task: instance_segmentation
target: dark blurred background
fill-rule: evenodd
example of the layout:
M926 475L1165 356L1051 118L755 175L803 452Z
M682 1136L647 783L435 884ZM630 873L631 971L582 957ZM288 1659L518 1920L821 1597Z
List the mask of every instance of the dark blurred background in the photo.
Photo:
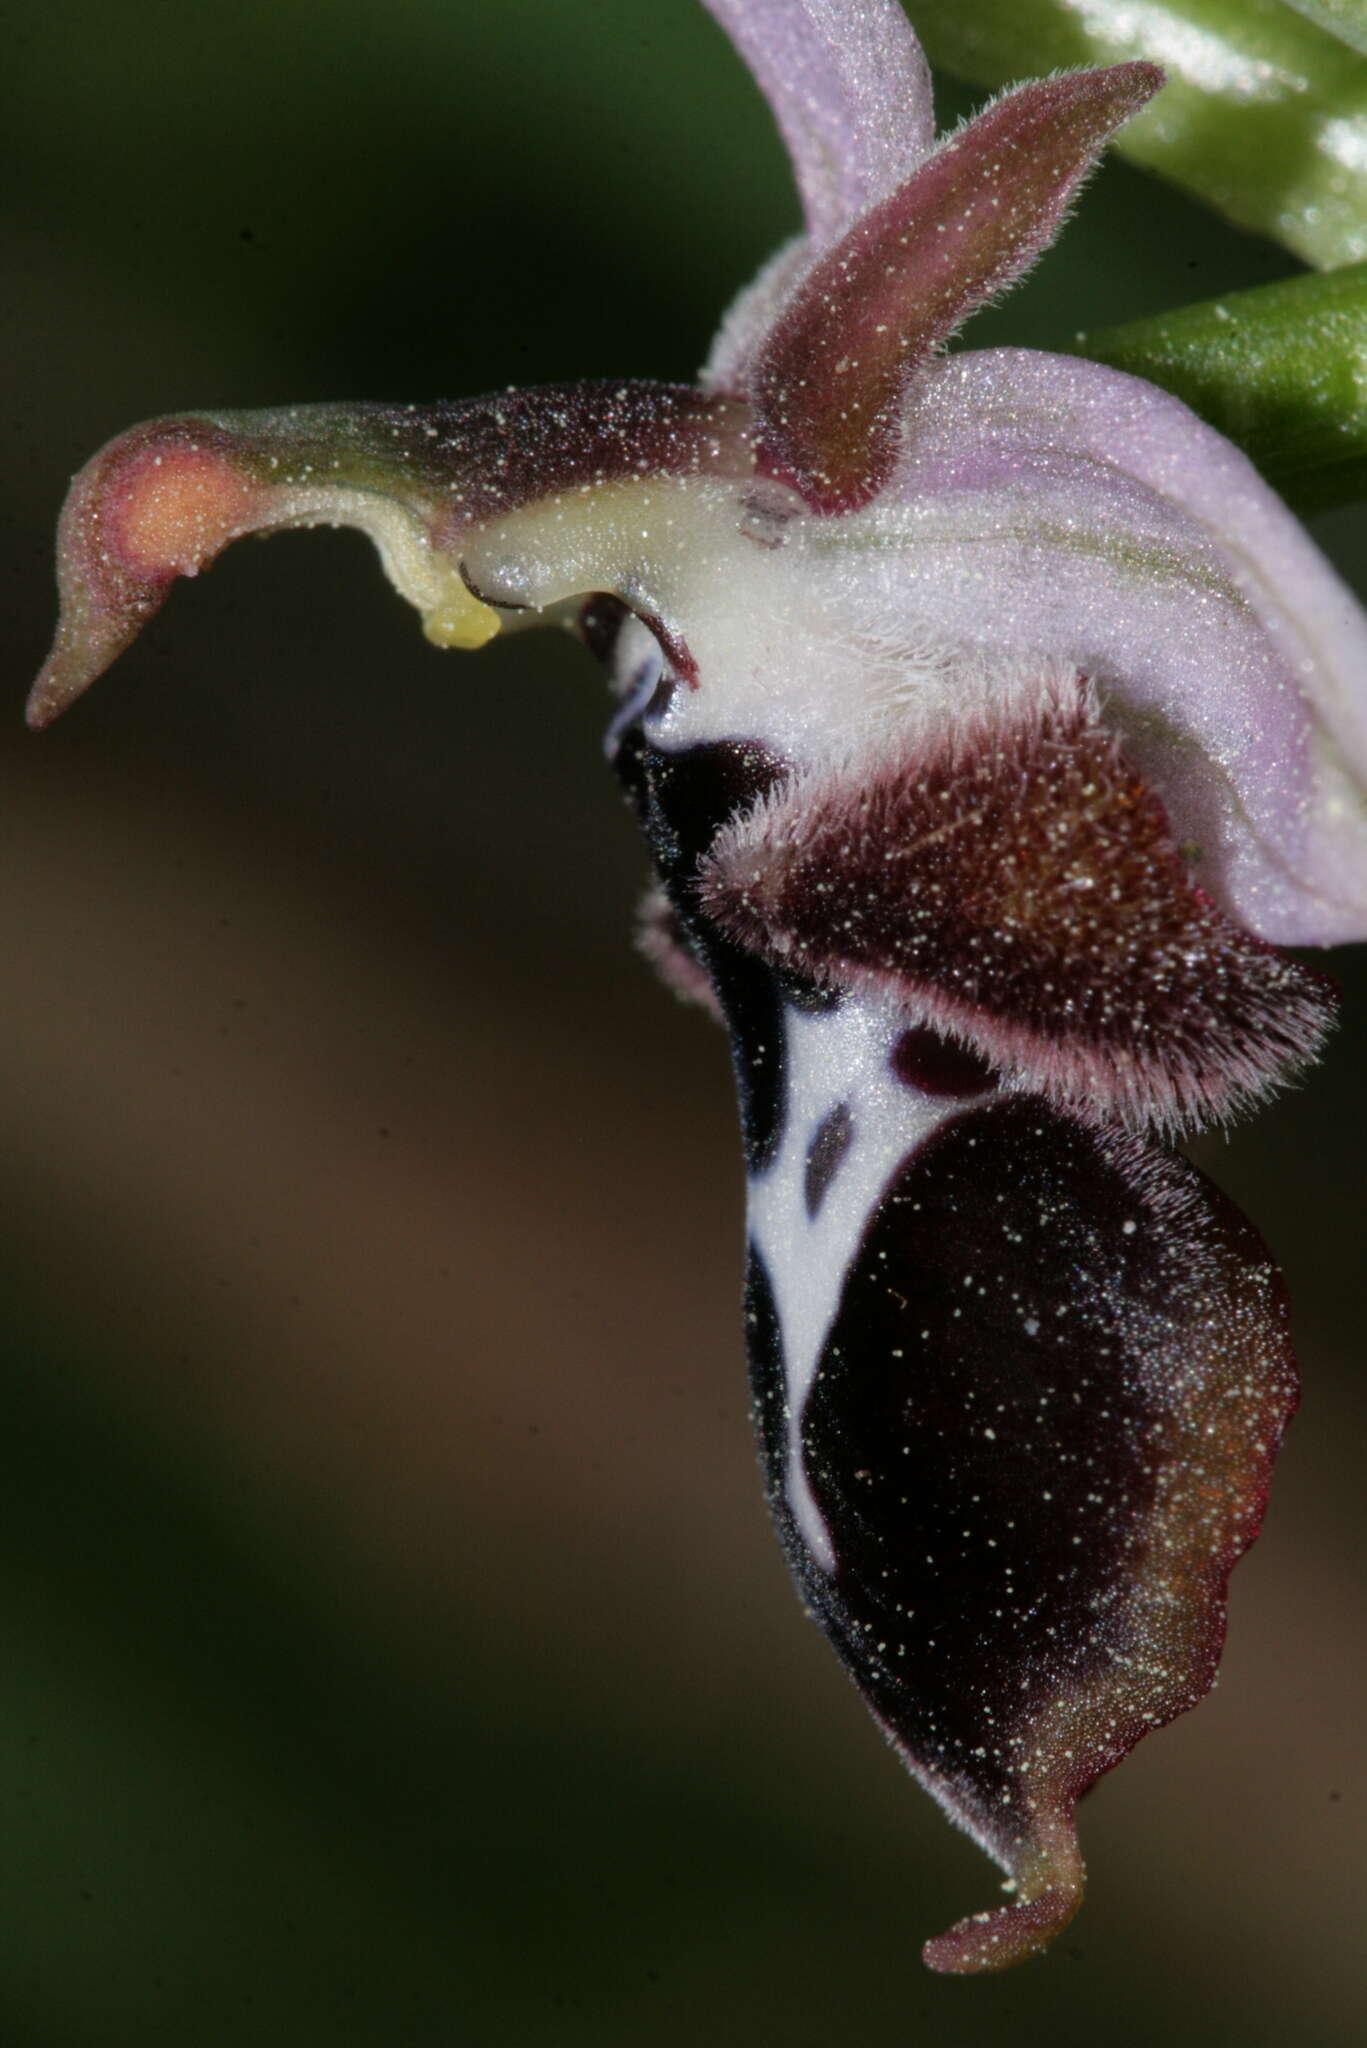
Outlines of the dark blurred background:
M721 1038L656 987L628 941L643 859L599 757L603 693L586 655L547 634L461 658L429 649L355 536L298 535L239 550L176 598L115 676L41 740L23 733L21 699L52 628L51 530L68 474L109 434L149 413L300 399L436 397L577 374L691 375L727 298L796 219L779 147L744 72L693 0L369 0L55 4L2 11L5 715L0 1197L1 1202L0 2041L15 2048L241 2044L686 2044L1351 2043L1367 2037L1361 1903L1366 1861L1360 1265L1366 976L1346 958L1347 1025L1307 1087L1201 1158L1261 1224L1293 1281L1306 1390L1263 1541L1237 1575L1222 1686L1199 1713L1147 1742L1084 1814L1093 1897L1055 1956L1003 1980L942 1983L921 1971L919 1940L995 1896L996 1874L900 1773L789 1590L755 1482L737 1312L742 1188ZM1042 344L1294 267L1131 170L1109 166L1043 271L971 336ZM1360 577L1362 522L1339 514L1321 537Z

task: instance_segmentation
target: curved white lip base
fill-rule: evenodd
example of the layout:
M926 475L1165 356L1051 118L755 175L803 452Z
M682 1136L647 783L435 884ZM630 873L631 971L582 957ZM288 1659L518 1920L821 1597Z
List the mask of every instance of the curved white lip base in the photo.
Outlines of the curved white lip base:
M919 1019L888 998L851 995L835 1011L806 1013L784 1006L786 1101L782 1139L773 1161L748 1182L748 1217L751 1240L765 1263L773 1293L782 1351L787 1429L785 1493L798 1530L816 1565L832 1573L836 1562L830 1536L806 1475L802 1452L802 1419L823 1347L839 1306L844 1284L880 1198L906 1156L964 1106L958 1098L930 1097L896 1079L889 1058L899 1036ZM805 1199L806 1164L811 1140L827 1115L843 1102L851 1115L851 1140L814 1219L808 1216Z

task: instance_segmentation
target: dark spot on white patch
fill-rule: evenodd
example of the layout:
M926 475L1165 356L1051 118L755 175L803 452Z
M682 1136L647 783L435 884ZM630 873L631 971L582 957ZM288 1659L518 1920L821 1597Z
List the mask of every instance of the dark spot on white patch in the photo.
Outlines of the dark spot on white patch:
M847 1152L853 1136L853 1117L847 1104L841 1102L833 1108L819 1124L809 1144L804 1171L804 1200L808 1217L814 1220Z
M894 1046L889 1061L897 1079L927 1095L967 1099L981 1094L993 1086L994 1077L991 1067L978 1053L924 1026L903 1031Z

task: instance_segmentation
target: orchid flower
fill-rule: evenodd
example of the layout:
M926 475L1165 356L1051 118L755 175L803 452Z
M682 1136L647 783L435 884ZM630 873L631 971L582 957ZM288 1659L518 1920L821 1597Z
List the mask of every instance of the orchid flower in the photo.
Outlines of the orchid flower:
M1335 1009L1331 984L1276 949L1367 934L1367 618L1242 455L1162 391L1093 362L1014 350L945 354L957 327L1042 255L1109 137L1161 87L1142 61L1024 83L937 143L923 53L894 0L706 0L767 95L791 156L806 225L732 307L697 388L625 380L505 392L470 402L191 413L134 427L76 478L60 527L61 624L29 713L46 724L125 648L171 590L241 535L325 522L362 528L434 642L473 650L502 630L548 621L576 629L605 666L616 702L606 743L657 870L643 940L671 983L725 1020L734 1045L749 1180L747 1328L762 1466L777 1529L804 1599L911 1772L1006 1871L1009 1900L927 1944L934 1969L993 1970L1044 1948L1081 1901L1076 1801L1147 1732L1195 1704L1213 1682L1231 1567L1255 1535L1296 1385L1280 1277L1254 1231L1170 1143L1267 1095L1314 1056Z

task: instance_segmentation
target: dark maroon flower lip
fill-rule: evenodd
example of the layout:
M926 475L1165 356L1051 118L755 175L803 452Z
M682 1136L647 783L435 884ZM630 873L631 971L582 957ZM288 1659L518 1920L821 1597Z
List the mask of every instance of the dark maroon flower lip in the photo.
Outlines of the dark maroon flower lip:
M1264 1245L1228 1201L1183 1160L1030 1099L997 1093L944 1115L896 1166L851 1254L805 1395L795 1391L790 1258L759 1224L752 1245L749 1330L771 1505L804 1599L908 1766L1009 1874L1010 1903L966 1918L925 1947L931 1968L953 1972L1003 1969L1044 1949L1081 1905L1084 1876L1074 1817L1078 1799L1148 1733L1196 1705L1212 1684L1223 1641L1229 1572L1258 1532L1278 1445L1298 1396L1284 1288ZM815 1134L823 1204L861 1139L849 1105ZM804 1491L821 1525L818 1551L795 1504Z

